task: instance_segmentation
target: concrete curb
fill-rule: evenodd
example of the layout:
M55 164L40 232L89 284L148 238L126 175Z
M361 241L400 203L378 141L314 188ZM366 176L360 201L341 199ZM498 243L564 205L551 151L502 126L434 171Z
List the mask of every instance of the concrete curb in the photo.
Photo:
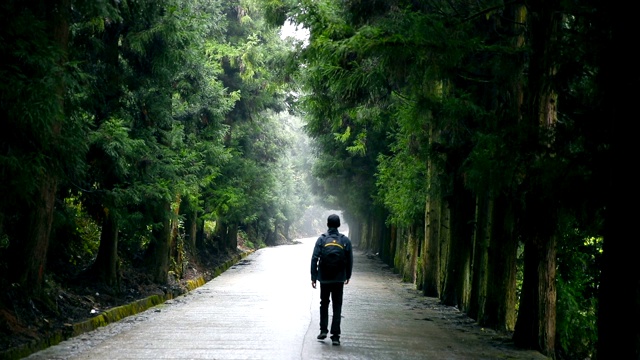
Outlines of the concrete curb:
M37 352L58 344L61 342L96 329L121 320L127 317L140 313L165 302L187 293L205 284L208 281L203 277L199 277L193 280L189 280L186 284L186 289L176 289L163 295L155 295L124 305L108 309L99 315L79 323L71 325L66 329L57 331L47 338L35 340L29 343L5 350L0 353L0 359L5 360L18 360ZM248 251L235 255L224 263L213 270L214 273L209 281L218 276L254 251Z

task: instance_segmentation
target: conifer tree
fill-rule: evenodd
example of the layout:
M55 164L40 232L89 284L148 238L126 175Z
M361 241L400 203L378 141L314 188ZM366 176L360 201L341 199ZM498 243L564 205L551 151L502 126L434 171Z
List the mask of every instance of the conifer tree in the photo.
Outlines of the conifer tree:
M77 154L83 150L79 140L83 134L75 131L81 122L75 115L65 96L75 81L68 62L69 31L71 11L70 0L57 1L5 2L1 5L3 19L0 31L3 41L1 53L3 62L0 74L3 80L0 90L0 114L6 123L0 142L1 191L4 195L0 209L0 236L3 240L2 259L7 268L5 279L20 286L29 293L39 294L44 282L47 255L58 185L65 170L71 172L77 170Z

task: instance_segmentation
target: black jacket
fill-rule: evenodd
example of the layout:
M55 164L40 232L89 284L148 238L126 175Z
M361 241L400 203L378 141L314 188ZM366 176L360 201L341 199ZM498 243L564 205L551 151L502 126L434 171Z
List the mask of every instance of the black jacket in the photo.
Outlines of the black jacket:
M326 234L321 235L317 240L315 244L311 261L311 281L318 281L322 283L333 283L344 282L351 278L353 263L353 255L351 241L347 236L338 232L337 228L329 228ZM321 253L327 234L340 234L342 244L343 244L346 254L346 261L345 268L339 274L332 278L324 278L322 273L319 269L319 262Z

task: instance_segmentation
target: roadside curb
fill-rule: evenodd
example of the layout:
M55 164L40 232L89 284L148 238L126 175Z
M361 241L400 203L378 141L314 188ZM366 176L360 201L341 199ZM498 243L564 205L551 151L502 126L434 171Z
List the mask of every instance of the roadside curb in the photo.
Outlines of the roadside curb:
M255 251L246 251L234 256L213 270L213 276L208 280L201 276L193 280L188 280L184 288L175 289L162 295L154 295L123 305L106 310L101 314L87 320L69 326L65 329L57 331L47 338L35 340L29 343L5 350L0 353L0 359L5 360L18 360L37 352L58 344L66 340L118 321L130 316L140 313L165 302L187 293L201 286L210 281Z

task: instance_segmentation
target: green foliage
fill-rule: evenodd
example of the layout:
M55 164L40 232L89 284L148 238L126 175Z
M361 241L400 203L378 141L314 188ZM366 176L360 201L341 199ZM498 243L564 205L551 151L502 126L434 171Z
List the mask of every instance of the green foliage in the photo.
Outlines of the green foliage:
M457 177L476 196L505 196L516 204L517 230L523 235L560 233L564 238L598 238L602 235L600 190L608 187L596 173L605 168L598 164L602 154L596 148L606 142L594 120L596 67L585 44L597 39L583 12L564 2L561 7L574 15L565 18L561 45L549 48L557 74L551 80L558 97L559 120L552 129L541 129L526 99L540 95L525 81L533 63L530 34L523 24L504 22L521 8L489 2L463 3L394 1L390 2L345 2L327 0L323 1L304 1L290 10L294 22L310 30L310 43L295 55L304 63L295 75L301 86L300 108L305 116L307 133L313 138L317 156L312 182L313 189L329 207L340 205L351 211L376 202L389 211L388 222L402 226L410 226L423 219L427 187L434 195L447 199L453 195L452 180ZM563 243L559 251L558 326L559 351L568 356L589 356L595 340L595 287L598 281L599 257L580 242ZM571 227L565 225L559 214L570 214L576 219ZM366 179L375 177L375 190ZM522 283L518 279L518 297ZM377 162L367 162L371 155Z
M603 241L602 237L593 237L583 230L576 226L575 218L565 215L562 219L566 229L565 234L559 243L558 255L557 312L557 334L559 353L562 358L585 358L593 356L597 340L597 302L600 274L599 265L602 261Z
M91 135L92 147L89 160L93 165L91 175L86 181L100 191L84 194L97 209L94 213L99 219L102 206L121 214L121 230L129 236L122 237L123 247L137 251L149 242L151 234L150 229L157 227L159 219L174 216L164 212L161 204L173 202L179 195L197 199L201 190L218 177L220 166L230 158L221 142L226 130L221 122L234 103L234 97L228 95L218 77L221 71L206 55L206 44L213 42L223 29L218 22L222 15L219 6L207 1L190 2L167 1L161 2L120 3L117 8L120 23L109 21L109 26L101 28L78 26L75 41L88 49L81 56L89 56L92 61L86 62L88 72L92 71L97 80L95 98L103 98L106 104L88 104L95 112L96 131ZM100 35L105 42L101 44L89 39Z
M65 199L62 207L56 214L53 227L55 229L52 234L51 245L48 253L49 265L58 276L64 276L73 275L80 270L86 268L94 259L98 249L100 241L100 228L84 209L82 204L77 197L70 196Z
M574 359L581 358L588 358L592 356L597 342L597 333L596 329L597 313L597 299L592 296L584 298L584 288L589 285L579 282L575 284L565 282L561 277L558 281L557 313L558 312L556 332L558 337L558 343L560 358Z
M390 212L389 220L392 224L407 226L412 224L420 219L424 212L426 197L426 190L424 183L426 176L426 168L425 163L405 153L400 153L393 156L380 156L376 183L380 200Z
M43 8L15 1L4 1L0 6L3 20L0 26L0 79L0 117L3 127L0 140L0 238L5 245L0 254L0 268L4 269L0 278L0 285L7 280L20 283L26 291L41 291L45 274L37 270L40 263L45 261L45 252L33 251L39 246L46 246L48 237L39 235L36 229L48 229L46 219L54 218L52 203L48 209L42 204L52 200L61 178L78 179L86 169L82 160L86 150L85 137L86 119L76 107L83 94L72 94L79 86L82 76L75 64L67 61L66 43L63 38L56 36L59 24L47 17L44 11L48 5L42 4ZM39 211L48 212L38 219L35 215Z
M209 236L213 234L215 230L216 224L216 222L211 220L204 220L204 233Z
M204 209L213 213L220 223L234 224L252 229L251 234L254 243L281 229L283 223L293 221L292 217L301 212L293 210L300 204L291 205L295 193L285 190L292 188L289 184L291 174L283 171L291 168L287 156L293 140L278 114L284 107L286 85L285 76L280 69L286 58L283 53L289 50L284 46L275 29L266 25L260 12L253 2L243 2L240 7L230 6L226 8L227 19L232 19L225 34L226 42L212 42L207 45L207 53L210 59L218 64L221 71L220 78L230 93L236 96L235 107L226 115L225 122L229 129L224 140L229 156L229 160L220 167L220 175L207 186L204 195L205 200Z
M595 344L595 312L602 246L602 211L606 207L608 134L601 129L598 65L604 31L597 21L599 8L591 4L559 3L563 27L550 50L559 119L553 128L541 132L526 99L538 96L526 79L534 68L530 29L513 20L514 3L466 2L267 0L217 1L208 0L74 1L69 20L69 46L52 38L50 13L13 0L0 3L4 21L0 23L0 118L4 120L0 144L0 268L7 274L14 248L20 243L43 184L53 178L57 197L49 259L70 272L86 265L96 254L102 222L108 212L119 221L120 255L128 261L140 260L165 220L180 221L183 215L170 207L184 200L204 223L204 233L212 235L217 224L238 227L248 246L259 247L294 227L315 195L327 208L344 209L350 217L364 219L374 212L388 212L388 223L408 227L424 220L425 200L432 194L447 200L454 190L449 185L457 176L475 196L505 196L514 201L518 238L538 234L542 228L561 237L558 252L558 341L560 357L591 357ZM308 45L281 42L276 30L286 19L309 30ZM171 258L176 275L187 265ZM303 117L303 125L285 110ZM422 258L418 258L418 276L422 276ZM178 252L186 251L178 238Z
M30 204L34 202L42 176L47 173L60 174L67 170L75 170L78 166L74 161L78 159L77 154L82 152L82 134L70 131L64 133L70 138L63 138L57 129L71 130L77 125L72 122L80 120L74 116L65 117L64 104L61 100L65 86L73 88L76 80L73 68L63 66L62 61L65 55L48 34L47 24L28 8L18 11L21 6L10 1L0 5L0 12L13 15L3 17L4 21L0 28L0 40L4 44L0 50L0 56L3 60L0 70L2 81L0 85L0 116L3 120L3 131L0 139L0 192L5 194L0 208L0 212L14 212L4 206L22 203ZM73 109L69 109L67 114L73 114Z
M280 0L258 0L256 6L257 6L263 9L264 13L265 21L269 24L277 26L283 25L287 19L287 13L289 10L289 6L286 1Z
M119 254L127 264L142 264L150 247L168 220L179 223L184 215L169 206L185 199L191 213L218 224L230 220L238 226L260 228L253 243L263 245L265 237L288 230L309 198L303 177L297 175L298 164L292 163L293 144L301 144L299 128L293 131L278 113L286 109L287 75L284 71L288 49L273 25L291 5L275 3L265 14L260 1L144 1L77 1L69 15L69 47L61 47L50 37L52 20L11 0L0 5L7 21L0 24L1 58L0 112L7 121L0 143L0 190L5 196L0 203L0 237L3 249L13 249L29 220L30 206L35 203L44 177L55 176L59 207L55 210L50 254L53 263L63 262L68 273L84 268L96 257L103 220L114 220L117 225ZM179 275L185 264L171 258L174 273ZM2 251L0 265L6 269L11 252ZM178 253L185 250L180 239L178 243ZM266 23L264 15L274 16Z

